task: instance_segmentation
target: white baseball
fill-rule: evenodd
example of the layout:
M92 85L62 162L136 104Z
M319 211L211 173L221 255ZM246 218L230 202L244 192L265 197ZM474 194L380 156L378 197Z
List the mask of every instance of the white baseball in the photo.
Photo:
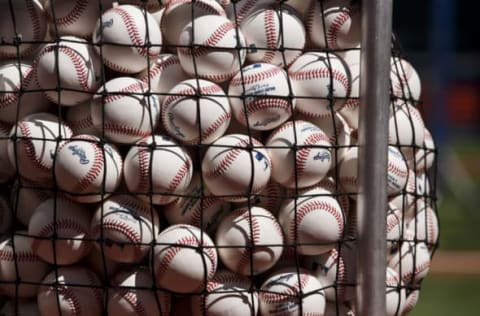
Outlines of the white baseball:
M302 21L294 10L287 6L270 6L256 9L247 15L242 21L240 28L245 37L248 49L246 58L249 62L256 63L261 62L281 66L289 65L301 54L306 42L306 35L305 28Z
M234 116L238 122L255 130L270 130L275 128L282 124L291 116L295 106L295 101L288 97L290 95L289 80L286 72L281 68L274 65L263 63L257 63L245 67L233 77L229 84L228 93Z
M170 315L171 305L171 296L168 292L159 290L153 291L154 282L151 273L145 268L141 267L137 267L129 270L124 270L115 275L113 279L114 288L109 293L107 311L108 315L137 315L141 316L158 315Z
M92 98L93 94L101 85L101 62L92 45L83 39L71 36L60 37L59 43L51 43L44 46L36 56L35 63L36 78L41 89L45 89L44 93L48 100L54 103L66 106L71 106L79 104ZM56 89L60 87L60 92Z
M49 102L43 95L43 93L38 91L40 89L35 78L35 74L33 65L27 61L18 62L14 61L8 61L0 64L0 91L2 91L0 98L0 121L9 124L14 123L27 115L37 112L41 112L47 110L50 106Z
M396 102L393 106L393 111L391 111L389 122L389 129L388 140L389 144L398 146L400 150L404 154L407 161L413 160L415 153L415 149L423 145L425 138L424 132L425 128L422 117L418 109L406 102Z
M43 260L51 264L68 265L78 262L87 255L90 250L92 245L89 240L91 213L88 209L81 205L62 197L48 199L37 207L31 217L28 227L28 233L36 239L32 242L32 249L35 254ZM53 241L54 235L56 237Z
M53 177L52 171L54 158L57 146L61 145L64 141L72 136L72 132L70 128L59 120L57 116L47 113L41 112L26 116L15 125L12 128L7 146L10 163L17 168L20 175L28 180L40 182L51 181Z
M26 300L12 299L14 300L6 301L5 303L0 309L0 314L6 316L41 316L38 307L36 300Z
M332 197L336 198L344 213L344 217L347 219L349 216L351 208L349 199L347 194L342 190L341 186L333 177L329 176L324 178L314 186L303 189L299 191L299 195L305 195L305 192L307 192L311 189L315 188L325 190L329 192Z
M37 207L46 200L52 197L53 192L43 184L37 184L26 181L16 180L13 185L10 194L10 201L12 208L16 211L15 215L18 221L24 225L28 226L30 218Z
M2 184L8 182L15 174L16 170L14 164L12 164L9 158L8 149L8 142L9 144L8 138L11 130L11 126L0 123L0 166L4 166L0 170L0 183Z
M121 4L130 4L138 6L142 8L145 8L150 12L158 10L162 7L162 5L171 0L123 0L119 0L118 3Z
M329 138L320 128L313 124L306 121L298 120L286 122L272 132L266 142L268 153L272 160L272 179L287 188L302 188L310 186L318 182L324 178L330 168L332 161L331 150L330 152L331 144Z
M326 308L324 316L354 316L355 314L353 310L349 305L350 304L339 304L336 302L327 301L326 306Z
M357 130L359 122L360 100L360 62L359 58L349 62L349 58L353 58L348 55L343 58L347 64L351 79L350 86L350 94L344 105L339 111L344 118L348 124L352 129ZM360 51L358 48L351 53L353 55L359 55Z
M220 138L210 145L205 154L203 159L201 168L205 185L211 193L227 201L236 202L246 201L254 194L261 192L267 184L270 178L272 164L269 156L264 148L264 145L255 139L243 134L229 134Z
M404 239L400 248L388 261L388 266L395 270L398 274L399 273L404 284L409 285L413 284L414 285L421 281L428 273L430 266L430 255L428 247L425 243L414 241L414 232L408 229L404 231Z
M220 316L221 315L237 316L252 315L257 315L259 303L257 293L249 291L252 287L252 282L247 277L233 273L227 270L219 270L208 283L206 287L207 293L204 295L198 295L192 296L191 303L193 316L214 315Z
M190 144L208 144L213 142L224 134L229 125L231 117L231 108L228 99L223 90L220 86L212 82L201 79L189 79L179 83L170 90L162 105L161 116L163 126L170 135L183 143Z
M315 117L320 117L331 116L333 112L338 111L343 107L350 92L351 86L351 78L343 61L338 56L333 53L319 52L307 52L298 57L290 66L288 70L288 74L291 80L292 87L296 102L297 110L305 115Z
M162 42L162 34L159 26L151 14L133 5L119 5L109 9L103 13L96 24L92 37L93 44L100 44L95 47L101 56L105 65L115 71L128 74L137 73L147 68L150 60L154 60L160 53Z
M55 177L57 186L67 194L72 200L83 203L89 203L98 202L102 200L117 189L120 184L122 177L123 164L122 159L116 148L106 143L102 144L100 138L89 135L77 135L62 144L57 150L54 168Z
M409 62L399 57L391 57L391 66L390 77L392 88L392 92L394 96L402 99L411 101L414 104L420 100L421 94L421 83L420 78L417 72Z
M302 195L294 199L286 200L281 207L278 216L278 220L284 231L288 244L292 245L296 245L298 253L305 255L318 255L330 251L338 242L342 236L345 224L345 216L337 200L333 197L325 195L331 192L321 189L317 187L303 192Z
M43 261L37 256L31 248L33 240L33 238L28 236L28 232L20 230L14 232L12 236L7 237L0 242L0 292L10 298L30 298L35 296L38 290L38 286L47 272L49 268L48 264ZM18 280L22 281L18 284L15 284Z
M400 278L399 274L393 269L387 266L386 271L386 316L391 316L404 315L403 311L406 303L406 291L405 287Z
M165 5L165 10L161 22L161 30L164 35L166 43L172 46L171 48L175 49L177 44L179 46L179 37L186 25L192 21L202 16L210 15L227 16L221 5L216 0L199 0L195 1L189 0L169 0Z
M394 206L392 203L389 203L388 206L386 221L387 253L387 257L394 251L392 250L397 250L400 242L403 230L402 228L404 223L403 211Z
M407 297L406 296L406 301L403 312L403 315L409 315L411 311L415 308L418 302L420 295L420 290L416 289L409 293Z
M419 184L420 180L416 178L416 174L413 170L409 169L408 172L407 181L404 190L395 195L391 197L389 202L397 208L403 211L406 222L407 222L414 217L414 207L419 198L420 193L418 189L420 188Z
M199 173L194 175L190 184L185 191L183 195L174 201L166 205L163 210L164 215L170 225L181 224L189 224L200 228L208 233L214 232L218 224L219 220L223 213L229 211L228 204L220 199L211 196L210 192L208 190L203 184Z
M160 115L160 105L156 96L146 94L148 90L146 84L137 79L129 77L118 77L106 82L98 91L91 104L91 116L94 126L109 139L116 142L131 144L145 137L152 135L158 123Z
M67 267L59 267L49 273L43 280L37 295L37 300L39 309L41 315L57 316L74 315L81 315L98 316L102 315L104 298L100 280L92 271L80 266L69 266Z
M180 194L184 193L191 181L193 171L193 167L191 159L187 152L170 138L165 136L157 135L144 138L131 147L125 158L124 167L124 180L129 191L134 194L138 194L139 198L147 202L164 205L174 201Z
M101 5L98 0L85 0L59 1L51 0L45 2L45 11L50 22L55 26L51 31L55 33L56 36L72 35L84 38L90 38L95 27L97 20L101 13L100 6L105 10L112 6L113 0L101 0Z
M350 243L344 243L339 249L335 248L324 254L313 256L304 256L303 266L311 271L316 278L324 285L325 296L328 301L345 302L353 300L356 294L356 289L354 285L356 282L356 247Z
M255 194L251 200L238 203L234 206L244 207L251 206L257 206L265 209L272 213L275 216L277 216L280 207L284 200L287 195L285 188L284 188L277 183L271 180L265 187L264 189L257 194Z
M217 253L214 245L210 237L198 228L194 226L183 224L173 225L161 232L156 239L157 243L153 250L152 268L154 273L157 285L165 289L178 293L187 293L204 289L216 272L218 261Z
M66 111L65 118L66 123L71 129L74 135L86 134L101 137L101 130L95 127L92 120L91 109L91 100L72 107L68 107Z
M112 260L125 263L139 263L147 254L151 247L152 242L159 232L160 224L157 210L138 199L133 196L125 195L115 195L104 201L97 209L93 216L91 223L91 238L98 240L96 247Z
M44 39L46 32L46 20L42 4L37 0L22 0L20 1L3 1L0 5L0 37L5 44L0 45L0 58L12 58L25 57L31 55L38 46L38 43ZM17 36L20 41L17 46ZM14 17L10 16L14 11Z
M215 244L219 246L218 251L219 256L222 261L231 271L244 275L256 275L264 272L273 267L280 257L282 253L284 240L282 230L276 218L268 211L260 207L254 206L250 208L246 207L237 209L227 214L221 221L217 229Z
M149 67L136 76L137 78L143 81L149 89L149 91L156 94L160 104L162 104L169 91L180 82L188 79L188 77L181 67L180 62L177 56L172 54L160 54L156 60L149 65Z
M246 50L240 48L246 45L244 36L240 30L236 29L234 23L224 16L210 15L206 15L197 18L185 26L178 39L179 46L177 50L179 59L182 67L187 74L192 77L197 77L218 83L227 81L235 75L241 68L245 60Z
M240 25L244 18L254 11L260 8L264 8L270 5L275 4L276 0L240 0L238 1L229 1L229 3L225 5L225 11L228 18L232 21L236 22L237 25Z
M401 152L396 148L392 146L388 146L387 169L387 192L389 196L396 195L406 187L409 170ZM358 171L358 148L353 146L346 154L339 166L339 181L344 191L348 194L350 198L351 198L356 200L359 188Z
M260 308L261 315L267 316L302 315L323 315L325 311L326 303L323 287L325 286L306 270L299 268L298 273L296 268L286 268L277 272L271 276L263 283L259 294ZM302 293L301 297L298 293Z
M432 136L429 130L425 126L424 133L424 138L420 148L417 148L415 154L415 159L410 161L409 162L410 167L418 173L423 173L430 169L434 163L436 154L435 149L435 144Z
M307 11L305 18L306 29L311 42L315 46L320 48L341 49L356 47L360 43L361 37L361 24L360 5L349 0L327 0L322 3L315 1L311 1L311 5Z
M408 222L407 227L416 234L415 239L426 244L430 252L436 247L438 242L439 236L439 222L438 217L436 213L432 207L426 204L421 202L420 205L416 211L415 217Z

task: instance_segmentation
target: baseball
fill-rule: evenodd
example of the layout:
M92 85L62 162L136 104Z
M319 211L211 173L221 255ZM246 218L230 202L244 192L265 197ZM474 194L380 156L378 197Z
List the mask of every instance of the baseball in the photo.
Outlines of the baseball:
M93 124L91 113L91 100L72 107L68 107L66 111L65 118L66 123L71 129L74 135L86 134L101 137L101 130L99 131Z
M236 1L229 1L225 6L225 11L228 17L231 21L235 21L237 25L240 25L244 18L254 11L258 9L267 7L267 6L275 4L276 0L240 0Z
M190 0L169 0L165 5L165 10L161 22L161 30L165 37L165 42L171 45L174 50L179 43L179 36L181 35L182 31L188 23L202 16L210 15L227 16L221 5L216 0L198 0L194 1Z
M271 276L262 284L259 295L260 307L260 313L265 316L274 315L278 316L285 315L322 315L324 314L326 305L325 295L323 290L324 286L317 278L307 271L299 267L298 274L296 269L292 267L280 270Z
M92 98L94 92L98 89L101 84L101 62L99 57L94 50L92 46L83 39L71 36L60 37L60 42L47 44L39 52L35 60L35 68L38 84L41 89L45 89L44 93L48 100L54 103L66 106L73 106L87 101ZM60 91L56 90L59 86Z
M216 272L218 261L217 253L214 245L210 237L198 228L194 226L183 224L172 225L160 233L156 239L157 243L153 250L152 267L156 280L157 285L165 289L178 293L187 293L204 289Z
M158 123L160 115L160 105L155 95L146 95L148 88L142 81L129 77L117 77L106 82L98 91L91 104L91 118L94 125L100 133L104 134L109 139L116 142L127 144L133 143L145 137L152 135Z
M93 271L99 278L103 280L105 279L109 279L115 274L128 265L129 264L123 264L112 260L103 253L96 247L92 247L91 251L88 254L85 258L85 266Z
M49 315L53 316L68 315L81 315L98 316L102 315L104 298L103 292L101 288L101 283L97 276L91 271L80 266L69 266L67 267L59 267L49 273L44 279L37 295L37 300L39 309L41 315Z
M342 116L348 124L353 130L358 130L360 105L360 60L358 55L360 54L360 50L348 51L353 53L346 54L344 58L347 64L351 79L350 86L351 87L350 92L349 98L346 100L344 105L339 111ZM359 58L354 58L350 55L355 55Z
M349 0L327 0L322 3L315 1L311 1L311 5L307 11L305 18L305 22L308 35L312 45L320 48L337 49L342 49L356 47L361 42L361 24L360 5Z
M256 275L266 271L275 265L282 253L284 240L282 230L276 218L268 211L262 208L254 206L250 208L246 207L237 209L229 213L221 221L217 229L215 243L218 247L218 253L221 260L231 271L244 275Z
M244 35L235 26L230 20L223 16L211 15L205 15L197 18L185 26L178 39L179 46L177 50L181 66L188 75L192 77L197 77L218 83L226 81L233 77L240 69L244 63L246 54L245 50L237 48L246 46Z
M420 100L421 92L421 82L419 76L417 72L409 62L399 57L391 57L391 69L390 76L392 92L395 97L410 101L414 104Z
M229 206L221 200L212 196L204 186L199 173L193 175L191 183L185 191L183 195L174 201L166 205L163 210L163 214L170 225L181 224L189 224L200 228L209 234L215 230L218 224L219 218L224 213L229 211Z
M289 65L302 53L306 40L305 29L302 21L294 10L287 6L270 6L266 7L261 7L248 14L242 21L240 28L245 37L248 49L246 59L252 63L266 63L281 66ZM281 50L285 47L285 51Z
M324 316L340 316L338 315L345 316L355 316L355 314L350 304L339 304L336 302L327 301L326 306L325 312Z
M45 188L44 184L37 184L26 181L16 180L13 185L10 194L10 202L15 213L17 219L22 225L28 226L31 217L36 208L42 203L53 196L52 192L49 188Z
M292 114L295 107L295 102L289 97L290 93L288 74L281 68L274 65L263 63L257 63L245 67L232 78L229 85L228 93L234 116L238 122L255 130L270 130L276 128L287 120Z
M186 190L190 183L193 173L193 167L191 159L184 149L168 137L159 135L152 135L154 136L144 138L131 147L126 156L124 164L124 179L129 192L137 194L140 199L149 203L165 205L173 201Z
M356 282L356 247L351 243L344 243L339 249L335 248L324 254L313 256L305 256L303 266L311 271L316 278L324 285L325 296L328 301L345 302L355 299L356 289L354 285Z
M419 148L423 145L425 138L424 132L425 130L424 122L418 109L406 102L398 102L393 105L393 111L391 111L389 122L389 131L388 138L389 144L398 146L400 150L405 156L407 161L412 160L415 154L415 148Z
M151 14L135 6L129 5L118 5L105 11L97 22L92 36L92 40L97 50L101 56L105 65L115 71L128 74L132 74L140 72L147 68L149 60L154 60L160 53L162 42L162 35L160 28Z
M88 209L81 205L62 197L57 197L46 200L36 208L30 219L28 230L29 235L35 238L32 243L31 247L34 253L43 260L51 264L64 265L69 265L78 262L87 255L91 248L91 242L87 239L89 238L91 213Z
M172 54L160 54L156 60L149 65L149 67L136 76L137 78L143 81L149 89L149 91L156 94L160 104L162 104L169 91L180 82L188 79L188 77L181 67L180 62L177 56Z
M331 150L330 152L331 144L329 138L320 128L309 122L300 120L286 122L272 132L266 142L268 153L272 160L272 179L287 188L303 188L315 184L324 178L330 168L332 161Z
M159 290L153 291L154 282L151 274L146 268L140 267L119 272L113 279L114 288L109 293L107 309L108 315L170 315L171 305L171 296L168 292Z
M348 219L351 210L350 201L347 194L342 190L341 186L334 178L329 176L324 178L314 186L303 189L299 191L300 196L305 195L305 193L312 189L317 189L326 190L332 197L336 198L344 213L344 217Z
M204 316L202 315L219 316L225 315L234 316L257 315L259 303L257 293L251 291L252 283L249 278L231 272L227 270L219 270L207 284L207 294L203 295L198 295L192 296L191 303L193 316Z
M318 255L330 251L338 242L342 236L345 224L345 216L337 200L333 197L325 195L331 192L318 188L313 188L302 193L302 195L295 199L286 200L281 207L278 216L279 222L285 233L288 244L297 246L297 253L305 255Z
M388 206L386 221L386 226L387 248L387 258L395 250L397 250L402 235L404 222L403 211L394 206L392 203L389 203Z
M55 177L57 186L67 194L69 198L75 201L83 203L92 203L101 201L118 188L122 177L123 164L121 156L113 146L105 143L101 144L100 138L89 135L77 135L62 144L57 150L54 168Z
M248 200L252 195L261 192L267 184L270 178L272 164L268 154L263 145L255 139L243 134L229 134L220 138L210 145L205 154L203 159L201 168L205 185L212 194L230 202L240 202Z
M138 6L144 9L143 5L150 12L159 10L162 6L162 5L171 0L123 0L119 0L118 3L121 4L130 4Z
M159 232L160 224L157 210L151 207L144 202L132 196L126 195L115 195L104 201L97 209L93 216L91 223L91 237L99 241L95 246L109 258L117 262L128 263L138 263L146 256L151 247L152 242Z
M190 79L181 82L172 88L162 104L161 115L163 126L171 136L184 143L189 144L210 144L223 135L227 129L229 125L231 117L231 108L227 97L221 87L215 83L200 79Z
M0 289L3 294L10 298L30 298L35 296L38 290L38 286L49 269L49 265L36 256L31 248L33 240L26 231L17 231L11 236L4 239L0 243ZM15 281L21 281L18 285Z
M32 91L40 89L35 78L34 67L30 62L24 61L21 62L11 61L0 64L0 91L2 91L0 98L0 121L8 124L12 124L26 116L33 113L45 111L51 106L48 101L43 95L41 91Z
M390 203L404 212L404 216L407 222L414 217L414 207L416 203L420 197L423 193L419 191L420 185L420 179L417 179L415 172L412 170L408 170L407 183L406 181L405 189L390 198Z
M286 195L285 189L277 183L271 180L270 180L263 190L258 193L254 195L252 199L247 201L241 202L236 204L236 206L240 207L255 206L263 208L269 211L275 216L277 216L280 207L283 202Z
M386 316L391 316L404 315L403 311L405 306L406 300L406 290L402 282L398 273L393 269L387 266L386 271Z
M406 298L406 301L403 312L404 315L409 315L411 311L415 308L418 302L420 295L420 290L416 289L416 290L411 291Z
M407 227L416 234L416 240L423 242L426 244L431 253L434 248L438 243L439 235L439 222L438 217L433 208L426 204L421 201L416 211L415 217L408 222Z
M20 1L3 1L0 5L0 37L6 45L0 45L0 58L11 58L26 57L33 54L38 46L36 42L43 41L46 33L46 20L42 4L37 0L22 0ZM14 11L14 18L10 15ZM17 44L17 39L20 42Z
M3 166L0 169L0 184L6 183L15 175L16 171L14 164L11 163L9 158L8 147L9 140L8 139L11 130L11 126L0 123L0 166Z
M52 171L54 158L57 146L61 145L64 141L72 136L72 132L68 126L61 122L57 116L47 113L42 112L31 114L18 121L12 128L10 134L10 138L7 145L8 154L10 162L18 171L21 176L29 180L39 182L51 181L54 176Z
M299 112L312 117L320 117L331 116L334 112L339 110L343 107L350 92L351 86L351 78L343 61L336 55L332 53L320 52L307 52L300 56L292 63L288 69L288 74L291 80L293 92L295 96L297 109Z
M432 136L429 130L426 127L424 130L424 138L420 148L417 148L415 154L415 159L412 159L409 163L410 167L418 173L423 173L431 168L435 159L436 154L435 150L435 144Z
M100 7L104 10L112 6L113 0L102 0L100 5L98 0L85 0L59 1L51 0L45 2L45 12L50 23L56 27L50 31L56 32L55 36L72 35L84 38L89 38L91 36L98 18L100 15ZM52 15L54 11L55 16Z

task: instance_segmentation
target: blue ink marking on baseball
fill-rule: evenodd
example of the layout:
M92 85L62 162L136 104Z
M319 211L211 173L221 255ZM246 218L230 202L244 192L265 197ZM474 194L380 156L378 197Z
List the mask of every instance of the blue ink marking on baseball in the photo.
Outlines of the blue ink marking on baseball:
M267 170L269 166L269 164L266 158L262 153L258 152L255 155L255 159L260 162L262 162L263 160L264 166L264 170Z
M71 150L73 156L78 156L80 164L85 165L89 163L89 162L88 158L84 149L76 145L71 145L67 148Z
M314 161L319 160L322 162L325 160L329 161L330 159L330 153L326 152L318 152L313 158Z

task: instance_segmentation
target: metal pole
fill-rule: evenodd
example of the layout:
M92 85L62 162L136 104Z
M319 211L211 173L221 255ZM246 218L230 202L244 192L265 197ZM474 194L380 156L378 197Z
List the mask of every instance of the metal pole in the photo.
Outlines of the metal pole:
M357 267L357 313L361 316L376 316L385 315L386 307L385 303L386 269L386 242L387 178L387 149L390 79L391 36L393 0L363 0L361 9L362 15L362 38L360 92L361 103L359 125L359 172L360 192L357 203L358 220L357 224L358 236Z

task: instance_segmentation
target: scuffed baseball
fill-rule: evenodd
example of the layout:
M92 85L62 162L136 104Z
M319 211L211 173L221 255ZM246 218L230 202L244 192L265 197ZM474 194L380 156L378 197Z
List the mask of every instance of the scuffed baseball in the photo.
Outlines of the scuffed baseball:
M328 136L317 126L309 122L300 120L287 122L272 131L266 142L267 151L272 160L272 179L286 188L304 188L315 184L323 179L326 175L332 163L331 149L331 144Z
M229 84L228 93L234 116L244 127L249 127L254 130L271 130L279 126L289 118L295 108L295 101L289 98L290 90L289 80L286 72L281 68L272 64L262 63L256 63L245 67L233 77Z
M148 67L148 60L152 61L160 54L162 42L162 34L159 26L152 15L138 7L131 5L119 5L106 10L97 21L92 37L93 44L103 44L95 47L101 56L105 65L115 71L128 74L139 73Z
M231 108L228 99L223 90L220 86L212 82L201 79L189 79L179 83L170 90L162 105L161 116L163 126L170 135L183 143L190 144L208 144L213 142L224 134L229 125L232 114Z
M251 281L247 277L233 273L227 270L219 270L208 283L206 287L207 291L206 295L198 295L192 296L191 300L192 316L201 316L206 314L212 316L220 316L225 315L234 316L257 315L259 303L257 293L252 291L254 288Z
M39 182L48 182L53 180L53 172L52 172L54 157L57 147L61 145L64 141L72 136L72 131L67 125L61 122L59 118L54 115L43 112L28 115L14 125L11 130L7 146L10 163L16 168L21 176L29 180Z
M99 57L91 45L86 40L72 36L60 37L60 42L46 44L40 51L35 59L35 69L37 82L41 89L45 90L44 93L48 100L56 104L67 106L74 106L91 99L94 92L101 86L101 62ZM56 89L60 87L60 92Z
M191 181L193 173L193 167L191 159L187 152L169 137L160 135L154 135L141 140L131 147L125 158L124 165L124 177L125 183L130 193L135 194L144 201L155 204L165 205L175 200L180 194L184 193Z
M104 199L117 189L122 178L123 163L120 155L116 148L109 144L101 142L100 138L89 135L77 135L62 144L57 150L54 168L55 177L57 186L66 193L69 198L75 201L83 203L91 203L98 202Z
M216 272L218 261L217 253L214 244L209 236L198 228L194 226L183 224L179 224L170 226L159 234L156 240L158 244L153 248L152 268L155 278L156 284L165 289L178 293L188 293L204 289Z
M114 195L106 200L96 210L91 221L91 237L99 242L94 245L109 258L117 262L130 263L138 263L145 257L151 248L151 243L158 234L160 227L160 223L157 210L146 203L130 195Z
M31 247L34 239L28 236L27 231L20 230L14 232L13 235L4 238L0 243L0 292L10 298L31 298L35 296L38 290L38 286L47 272L49 268L48 264L40 259L34 252ZM17 285L16 281L22 281Z
M219 246L218 251L219 256L222 261L231 271L244 275L256 275L266 271L275 265L282 253L284 240L282 230L276 218L268 211L260 207L253 206L236 209L224 216L217 229L216 234L215 244Z
M143 138L153 134L159 121L160 115L160 105L156 95L147 95L148 88L143 82L138 79L127 77L118 77L106 82L98 91L91 104L91 114L92 122L101 135L105 135L109 139L116 142L127 144L131 144Z
M331 116L333 112L338 111L343 107L350 92L351 86L351 77L346 68L344 61L338 56L333 53L325 52L308 52L303 54L292 63L288 69L288 74L291 80L293 93L295 95L297 110L305 115L315 117L320 117Z
M90 238L90 228L91 212L84 206L59 196L59 197L49 199L40 204L35 210L30 219L28 227L28 234L34 238L31 247L34 253L43 260L51 264L64 265L69 265L78 262L88 254L92 245L88 239Z
M287 6L277 5L275 6L261 7L250 12L242 21L240 25L241 30L245 36L246 42L248 48L246 57L249 62L256 63L266 63L279 66L289 65L301 54L306 42L306 35L305 28L302 21L294 10ZM285 47L285 51L281 50Z
M184 71L191 77L197 77L219 83L227 81L235 75L241 68L245 60L246 50L237 48L246 46L244 35L236 28L234 24L224 16L214 15L205 15L197 18L185 26L178 38L178 45L180 45L177 50L179 60ZM195 3L201 3L200 0Z
M243 134L229 134L220 138L210 145L206 152L202 161L202 171L204 182L206 186L212 194L221 198L226 201L235 202L247 201L252 195L261 192L269 181L271 173L271 168L272 164L269 156L264 148L264 145L255 139Z

